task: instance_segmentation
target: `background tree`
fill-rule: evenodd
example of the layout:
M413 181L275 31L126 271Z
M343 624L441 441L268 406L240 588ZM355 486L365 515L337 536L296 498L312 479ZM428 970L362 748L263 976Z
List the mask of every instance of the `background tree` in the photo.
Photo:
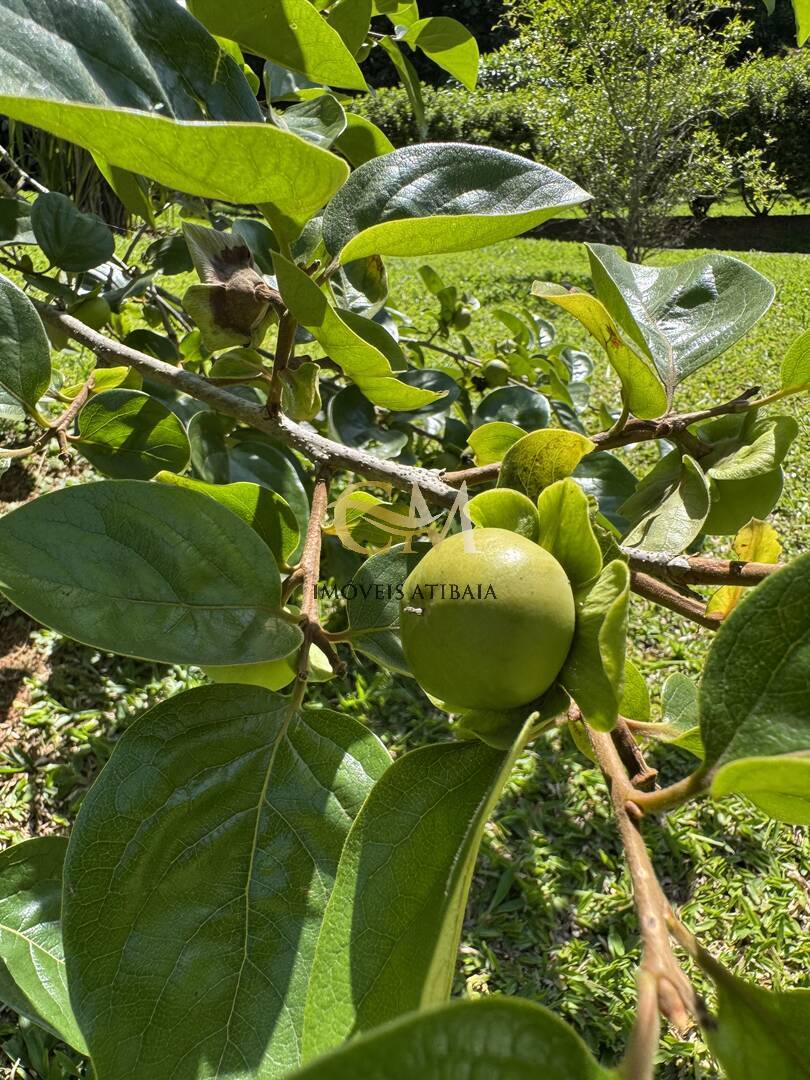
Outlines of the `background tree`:
M731 116L741 103L741 84L731 77L730 65L749 33L749 25L736 15L715 27L711 18L714 6L706 0L629 0L619 5L599 0L515 0L510 17L522 26L519 46L551 93L545 94L534 120L540 132L538 139L558 168L576 178L586 177L593 197L588 219L595 232L609 241L621 243L630 259L636 260L689 228L689 219L672 220L677 208L717 200L744 171L750 187L768 186L758 154L740 155L733 140L721 140L715 127L718 118Z

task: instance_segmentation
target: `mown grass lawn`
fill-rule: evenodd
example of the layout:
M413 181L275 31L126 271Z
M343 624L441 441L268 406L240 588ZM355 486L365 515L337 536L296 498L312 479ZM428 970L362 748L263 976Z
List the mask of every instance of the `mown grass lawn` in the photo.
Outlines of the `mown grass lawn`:
M632 1019L638 939L630 892L601 777L576 751L565 733L544 737L523 758L485 838L461 946L457 993L517 993L547 1005L571 1021L606 1064L616 1060ZM67 829L87 786L126 725L146 706L196 681L196 673L104 656L43 631L23 627L2 677L22 689L14 715L0 727L0 844L41 832ZM664 824L652 820L645 829L661 879L687 924L735 971L775 988L805 984L810 963L810 852L802 831L768 821L739 799L716 805L704 803L678 811ZM810 324L810 257L753 253L744 258L776 283L779 292L773 309L731 353L687 382L678 403L688 408L729 398L751 385L776 388L781 357L790 341ZM446 279L489 303L524 305L535 277L588 286L587 257L579 245L524 239L470 254L430 259ZM397 751L447 736L447 725L412 683L361 665L322 692L323 699L366 721ZM699 676L710 633L634 601L632 654L655 690L672 670ZM807 491L810 437L801 399L791 399L802 432L789 460L785 497L774 519L788 556L807 548L810 508ZM666 1035L659 1074L667 1079L718 1075L697 1037ZM420 283L417 260L392 265L392 303L429 330L433 300ZM35 1076L13 1016L0 1017L0 1076ZM44 490L64 482L52 458L41 471L0 484L0 496L9 507L29 489ZM608 398L610 379L576 322L547 310L562 340L588 348L600 364L593 399ZM650 752L665 784L691 768L689 756L671 750ZM504 332L490 316L478 315L469 333L480 349ZM672 262L695 256L694 252L671 252L655 261ZM23 1070L12 1073L12 1062L20 1056ZM83 364L65 356L72 373Z

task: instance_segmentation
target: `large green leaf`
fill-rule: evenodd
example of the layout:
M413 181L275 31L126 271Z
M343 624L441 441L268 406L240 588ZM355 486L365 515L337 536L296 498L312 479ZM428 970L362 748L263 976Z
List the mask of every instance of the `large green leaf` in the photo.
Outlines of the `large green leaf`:
M525 493L531 500L536 500L543 489L555 482L571 475L583 457L596 448L590 439L577 433L559 429L549 429L533 432L523 437L507 450L502 462L498 485L502 487L512 487Z
M758 585L721 624L708 657L700 690L700 719L707 765L722 764L740 758L810 751L810 701L806 692L810 668L810 555L805 554Z
M328 417L330 432L336 439L346 445L369 450L381 458L396 458L408 442L408 433L400 429L380 426L374 407L358 386L352 385L341 389L329 402Z
M712 793L718 797L731 792L743 793L774 817L796 823L810 823L808 768L810 761L810 706L806 689L810 672L810 555L804 555L764 581L730 613L721 625L708 658L700 691L700 722L707 766L714 771Z
M509 385L494 389L482 399L476 410L476 418L486 424L507 423L519 432L531 432L547 427L552 416L548 397L529 387L521 385Z
M810 387L810 330L807 330L792 342L785 355L781 368L781 381L783 390L794 390L800 387Z
M593 584L602 571L602 554L591 523L587 496L573 479L567 477L548 486L540 494L537 501L540 525L538 542L558 560L565 570L573 589L577 593Z
M677 554L689 546L701 532L710 510L710 495L707 479L697 463L686 454L672 482L663 493L660 501L637 522L625 539L626 545L654 552Z
M409 552L400 544L367 559L356 573L347 592L347 611L351 645L387 668L408 675L410 670L404 655L399 635L400 613L400 595L404 582L419 560L422 553Z
M810 1077L810 991L805 989L778 992L770 991L737 978L710 957L704 950L700 950L698 961L717 986L717 1015L713 1022L705 1024L705 1033L708 1044L721 1065L727 1080L799 1080Z
M481 466L498 463L502 460L509 448L526 434L526 430L513 423L506 421L491 421L472 431L467 441L474 453L476 465Z
M280 565L288 564L298 546L300 538L300 529L293 510L281 495L255 483L239 482L228 484L213 484L168 472L157 473L156 480L198 492L216 500L251 526L266 543Z
M212 33L235 41L248 51L301 74L314 82L346 89L367 90L365 80L353 56L339 34L308 0L276 0L269 4L258 4L253 0L231 0L227 4L217 0L189 0L189 7L193 14L205 24Z
M0 39L3 43L3 63L0 69L0 95L117 107L188 120L262 120L262 114L239 66L176 0L0 0Z
M376 780L391 762L380 742L359 722L321 708L292 713L290 699L250 686L206 686L180 694L140 717L124 735L80 810L65 868L64 934L72 999L98 1074L108 1080L155 1080L157 1076L186 1080L231 1076L268 1080L290 1073L299 1063L304 1002L317 935L348 828Z
M68 197L55 192L48 192L39 196L33 206L31 220L37 242L51 263L64 270L74 273L89 270L102 264L114 255L115 245L113 234L100 218L93 214L82 213Z
M424 406L436 400L442 395L407 385L396 378L388 360L379 349L363 337L330 304L326 296L307 273L278 253L273 254L279 289L291 313L316 339L329 356L374 404L393 410L408 410Z
M505 488L495 488L477 494L467 503L467 513L473 523L479 527L505 529L526 537L537 543L540 526L537 509L534 504L528 497L517 491Z
M596 297L585 292L542 281L533 283L532 293L562 308L576 318L602 345L610 363L620 380L622 388L622 400L633 415L642 418L653 418L665 413L667 406L666 393L661 381L645 359L626 343L618 326L603 303Z
M497 998L458 1002L402 1019L364 1036L315 1062L297 1074L300 1080L412 1080L416 1077L431 1080L469 1080L473 1077L489 1080L606 1080L615 1075L600 1068L573 1030L547 1010L526 1000Z
M103 474L115 478L150 479L161 470L180 472L188 465L190 450L189 441L181 421L165 405L143 392L125 389L113 389L94 395L82 409L78 419L79 448L84 456Z
M271 124L207 123L176 121L156 115L90 105L0 95L0 112L78 144L125 169L145 174L167 187L202 197L233 203L254 203L274 207L281 220L302 225L336 192L348 174L348 166L339 158Z
M398 759L374 789L348 836L318 942L305 1016L303 1053L306 1060L335 1046L351 1035L369 1030L409 1012L445 1001L450 994L465 906L483 830L530 729L528 724L511 748L501 751L476 740L422 747Z
M586 456L575 469L573 477L586 494L597 500L600 513L621 531L626 531L628 523L621 513L620 508L632 495L636 488L637 480L633 473L617 457L606 451L597 451Z
M70 1005L67 986L61 930L62 872L67 843L64 838L52 836L29 840L0 852L0 1001L51 1032L83 1053L88 1052Z
M593 282L598 297L622 329L652 360L670 396L678 384L739 340L770 307L776 291L770 282L746 264L730 256L715 254L700 256L669 267L629 264L613 248L600 244L588 245Z
M19 288L0 275L0 388L29 409L33 409L49 387L51 371L49 342L40 318L30 301Z
M11 601L37 620L81 642L105 650L162 662L207 665L256 662L287 657L301 640L300 630L280 618L280 576L270 551L253 530L217 502L198 493L143 481L103 481L52 492L15 510L0 520L0 588Z
M246 483L255 483L283 497L294 513L299 529L300 537L298 546L291 557L293 562L300 557L309 517L309 499L299 474L290 457L279 448L258 440L239 443L235 446L212 453L207 460L207 465L218 478L217 482Z
M369 254L410 256L459 251L482 247L527 231L566 207L581 203L590 197L580 187L544 166L501 150L465 144L425 144L400 149L361 165L327 207L324 216L324 239L330 252L345 263Z
M606 565L593 587L577 604L577 619L574 640L559 680L580 708L587 723L599 730L609 730L615 725L623 690L630 577L626 564L617 558Z
M346 115L347 125L346 129L335 142L334 149L342 153L355 168L370 160L393 151L394 147L386 135L375 125L362 116L350 113Z
M31 205L27 200L16 198L0 198L0 247L12 244L35 245L36 241L31 224Z
M479 47L474 37L466 27L455 19L444 16L435 16L417 20L410 25L403 39L412 47L421 49L431 60L458 80L470 90L474 90L477 82L479 62Z

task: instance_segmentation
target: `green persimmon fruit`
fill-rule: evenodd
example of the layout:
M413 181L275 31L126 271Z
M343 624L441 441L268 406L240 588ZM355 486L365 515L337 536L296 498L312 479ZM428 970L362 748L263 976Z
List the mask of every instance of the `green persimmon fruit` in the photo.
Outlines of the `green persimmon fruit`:
M465 306L461 306L456 311L452 320L452 325L455 330L460 331L466 330L471 323L472 313L471 309Z
M745 480L712 480L710 511L702 531L709 535L734 535L753 517L765 519L777 504L782 492L784 478L781 466L768 472Z
M100 297L95 297L84 301L76 306L72 311L73 316L92 329L100 330L109 323L112 314L111 309L107 301Z
M258 686L273 691L278 691L288 686L296 678L298 651L278 660L241 665L211 666L201 669L214 683L226 683ZM316 645L312 645L309 654L309 680L315 682L326 682L333 677L333 672L327 656ZM297 609L286 609L298 614Z
M489 387L494 388L506 385L508 383L510 372L510 368L504 361L495 359L485 364L482 370L483 377Z
M401 605L401 635L404 652L415 678L427 693L442 700L450 711L508 709L528 704L551 687L569 652L575 629L575 606L571 587L563 568L550 553L526 538L501 528L480 528L448 538L426 554L404 583ZM475 550L466 551L465 536L474 542Z

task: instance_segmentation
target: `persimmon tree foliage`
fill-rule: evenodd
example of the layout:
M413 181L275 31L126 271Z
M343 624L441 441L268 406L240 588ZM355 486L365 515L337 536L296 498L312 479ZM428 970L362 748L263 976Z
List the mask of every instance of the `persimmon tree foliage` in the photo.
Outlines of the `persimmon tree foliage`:
M0 0L0 111L90 150L126 206L157 234L141 259L116 252L109 229L56 192L1 202L0 383L4 416L27 420L30 441L2 451L4 462L58 448L84 457L102 478L45 494L0 520L0 587L8 599L43 624L102 651L203 669L209 681L159 704L132 723L84 801L72 837L33 839L0 854L0 999L88 1057L97 1080L470 1077L652 1077L661 1014L678 1029L699 1023L728 1077L796 1077L807 1072L810 995L767 991L723 970L679 920L658 883L643 838L643 819L694 798L742 794L779 821L810 822L810 555L780 567L778 538L764 520L777 502L796 423L778 403L810 389L810 336L788 349L779 385L679 412L679 387L742 338L773 301L773 286L739 260L712 254L664 268L632 265L604 245L589 248L594 293L542 283L510 309L493 310L503 337L481 354L464 335L477 303L423 260L512 238L589 195L543 165L481 146L423 144L399 150L350 110L369 49L385 48L410 80L408 50L419 48L463 82L474 83L478 51L461 25L391 0L189 2L187 10L169 0ZM537 1004L501 998L449 1002L455 957L481 835L519 754L561 724L604 772L635 890L642 944L636 1019L619 1066L602 1068L571 1029ZM355 719L307 701L308 684L341 674L355 653L407 677L410 661L444 692L443 649L458 674L445 738L392 760L380 741ZM624 656L631 591L716 631L700 686L674 675L664 687L663 721L652 723L645 681ZM616 407L590 407L592 358L553 340L549 304L582 322L615 376ZM418 257L433 325L414 324L386 307L386 257ZM660 790L637 740L677 742L695 755L694 772ZM51 369L50 345L81 345L95 360L84 382L65 386ZM678 960L684 950L716 983L718 1000L709 1011ZM655 467L633 471L613 451L645 444L659 448ZM461 619L433 580L475 591ZM727 537L729 560L697 554L704 536ZM261 89L240 50L268 60ZM171 276L195 270L197 280L175 297ZM689 586L713 586L709 603Z

